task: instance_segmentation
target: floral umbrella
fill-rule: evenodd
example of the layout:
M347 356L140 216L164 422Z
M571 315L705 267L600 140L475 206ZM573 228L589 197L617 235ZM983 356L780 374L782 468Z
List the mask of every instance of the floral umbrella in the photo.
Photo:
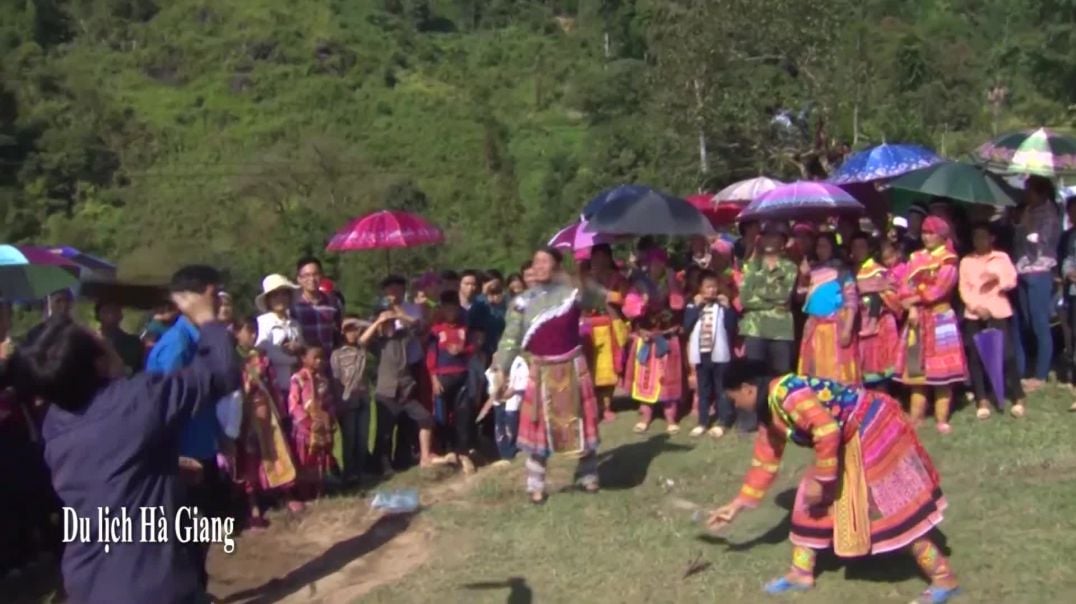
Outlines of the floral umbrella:
M979 160L986 163L992 168L1005 170L1011 173L1034 174L1051 178L1067 175L1076 175L1076 138L1043 128L1037 130L1012 133L1004 135L979 147L975 153Z
M761 196L747 206L739 216L739 220L790 220L816 217L820 218L839 214L859 216L865 212L865 207L850 194L834 184L817 181L797 181L777 188Z
M416 214L395 210L382 210L367 214L353 220L335 234L328 243L327 250L336 252L378 250L386 250L386 261L388 265L390 250L440 244L444 239L442 230Z
M780 181L762 176L760 176L731 184L720 191L712 197L713 203L731 202L745 204L752 202L760 196L785 184Z
M18 300L35 300L43 298L57 291L76 287L78 283L79 267L67 259L44 248L32 246L12 245L0 245L0 297L7 301Z
M884 143L855 154L848 158L827 181L840 185L855 183L868 182L896 177L911 171L927 167L942 162L942 158L930 150L922 146L906 144L890 144Z

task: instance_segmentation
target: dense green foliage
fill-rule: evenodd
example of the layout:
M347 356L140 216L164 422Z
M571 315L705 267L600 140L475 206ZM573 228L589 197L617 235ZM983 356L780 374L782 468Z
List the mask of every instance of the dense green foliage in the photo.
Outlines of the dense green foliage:
M5 241L65 242L118 260L127 276L158 276L183 261L204 260L226 265L249 290L266 271L289 272L297 254L320 251L328 235L350 217L383 206L417 209L445 227L450 242L441 249L396 253L392 266L410 270L432 265L510 266L572 216L592 193L622 181L643 181L683 193L765 171L785 177L824 170L841 142L862 145L887 139L925 142L951 155L966 151L998 130L1033 125L1072 126L1076 91L1076 0L545 0L340 0L213 2L206 0L4 0L0 18L0 203ZM354 300L386 266L383 254L329 257ZM771 118L783 108L792 112L792 128L774 127ZM706 142L706 162L699 161L700 139Z

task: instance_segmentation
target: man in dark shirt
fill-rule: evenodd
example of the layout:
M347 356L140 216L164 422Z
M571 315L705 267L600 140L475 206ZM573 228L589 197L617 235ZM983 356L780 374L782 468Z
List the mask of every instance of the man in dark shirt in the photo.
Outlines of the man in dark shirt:
M119 305L109 302L98 302L95 306L95 316L99 324L100 333L113 347L119 355L130 375L140 372L143 368L144 362L144 349L141 341L137 336L127 333L121 326L124 316L122 310Z
M304 257L297 262L297 278L300 290L296 295L291 308L291 315L299 324L304 342L308 345L318 345L324 350L325 358L329 358L339 341L343 312L336 297L321 292L320 285L324 275L320 261L312 257Z

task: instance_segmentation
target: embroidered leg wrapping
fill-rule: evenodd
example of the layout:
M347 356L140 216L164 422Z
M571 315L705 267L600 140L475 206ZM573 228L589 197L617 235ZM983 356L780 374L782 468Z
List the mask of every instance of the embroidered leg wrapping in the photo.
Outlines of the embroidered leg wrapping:
M525 462L526 480L528 493L545 493L546 460L529 455Z
M792 552L791 574L806 582L812 582L814 577L814 570L817 554L817 552L813 549L794 544Z
M641 422L648 425L652 422L653 416L653 405L644 403L641 403L640 408Z
M949 418L952 391L950 387L946 386L942 386L934 388L935 400L935 418L938 423L947 423Z
M678 401L666 401L662 403L664 418L669 425L673 425L677 423Z
M923 419L925 415L927 400L925 388L921 387L915 387L911 389L910 402L910 415L913 420L918 421Z
M928 538L922 537L911 544L911 551L923 573L928 577L932 585L948 588L956 587L957 583L956 578L950 567L949 562L936 545Z

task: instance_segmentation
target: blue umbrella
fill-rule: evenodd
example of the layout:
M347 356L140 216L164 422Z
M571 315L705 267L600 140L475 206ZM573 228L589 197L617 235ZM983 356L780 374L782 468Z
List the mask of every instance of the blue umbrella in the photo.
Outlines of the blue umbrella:
M17 300L27 301L43 298L57 291L70 288L78 284L79 268L70 261L46 249L33 246L18 246L5 244L0 246L0 297L8 301Z
M624 184L603 191L589 201L584 207L581 214L582 220L589 220L605 206L611 204L617 204L638 199L652 193L665 198L671 198L671 196L645 185L631 184Z
M902 175L911 171L931 166L944 161L936 153L922 146L906 144L887 144L883 143L850 156L828 180L832 183L840 185L887 179Z

